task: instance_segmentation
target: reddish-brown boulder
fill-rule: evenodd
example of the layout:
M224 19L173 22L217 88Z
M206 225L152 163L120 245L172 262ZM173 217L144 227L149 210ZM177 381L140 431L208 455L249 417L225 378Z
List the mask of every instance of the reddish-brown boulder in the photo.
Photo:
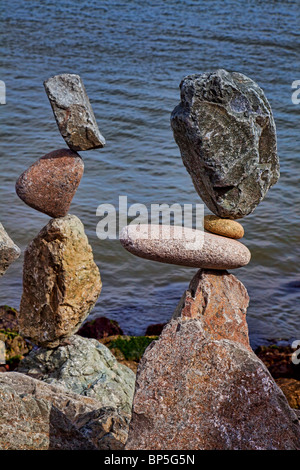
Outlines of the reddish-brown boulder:
M183 321L191 319L201 319L202 325L207 335L216 340L224 338L239 342L249 349L248 326L246 320L246 314L249 301L249 297L246 289L242 283L233 275L228 273L227 271L199 270L190 283L189 288L184 294L179 303L174 313L173 318L180 317Z
M166 324L167 323L157 323L159 324L154 324L148 325L147 330L146 328L145 336L156 336L160 335L162 331Z
M72 200L81 180L84 170L84 166L83 161L79 154L68 149L61 149L49 153L39 159L24 172L19 177L16 184L16 194L29 206L52 217L58 218L66 216Z
M201 270L196 274L170 322L166 325L159 338L147 348L138 368L132 418L126 450L231 450L300 449L300 429L297 417L289 406L285 397L266 368L249 346L245 316L248 299L246 289L232 274Z

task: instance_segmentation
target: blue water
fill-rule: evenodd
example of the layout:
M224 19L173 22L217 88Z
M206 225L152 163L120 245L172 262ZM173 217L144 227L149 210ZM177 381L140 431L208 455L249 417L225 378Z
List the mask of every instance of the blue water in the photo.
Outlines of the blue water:
M8 232L22 250L48 221L48 217L24 205L14 193L15 180L28 166L45 153L65 146L57 128L42 82L52 75L67 72L80 74L84 81L101 131L107 141L106 148L82 153L85 164L85 173L69 211L83 220L102 278L104 288L90 317L103 315L117 320L127 334L143 334L148 324L167 321L196 270L157 263L136 258L124 250L118 241L100 241L96 235L96 208L103 203L118 204L118 195L128 195L128 204L143 203L149 207L151 203L201 203L184 167L170 127L170 113L179 101L179 83L185 75L222 68L246 74L263 88L272 107L277 127L281 177L252 215L242 220L246 234L244 241L253 254L249 265L233 272L247 287L251 300L247 315L252 345L261 344L273 338L300 338L299 303L300 292L299 254L299 142L300 106L291 102L291 83L300 78L299 63L299 1L210 1L174 0L146 2L141 0L119 1L63 1L1 0L1 80L5 81L7 89L7 104L0 106L1 151L0 219ZM9 268L0 285L0 304L10 304L18 309L22 291L22 257Z

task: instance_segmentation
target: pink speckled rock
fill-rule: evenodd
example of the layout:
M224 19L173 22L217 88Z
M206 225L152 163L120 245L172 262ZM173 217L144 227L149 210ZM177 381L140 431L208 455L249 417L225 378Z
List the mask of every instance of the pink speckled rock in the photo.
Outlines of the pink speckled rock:
M131 225L124 227L120 235L120 241L123 247L134 255L150 260L171 264L200 268L224 270L238 268L246 265L249 263L251 256L250 252L246 246L235 240L201 231L177 226L159 225L146 225L141 224L138 230L136 225Z
M295 450L300 448L300 429L297 417L267 369L250 347L246 319L246 311L249 299L246 289L235 276L226 272L200 270L194 277L177 308L172 319L164 328L158 339L148 346L138 366L131 422L125 450Z

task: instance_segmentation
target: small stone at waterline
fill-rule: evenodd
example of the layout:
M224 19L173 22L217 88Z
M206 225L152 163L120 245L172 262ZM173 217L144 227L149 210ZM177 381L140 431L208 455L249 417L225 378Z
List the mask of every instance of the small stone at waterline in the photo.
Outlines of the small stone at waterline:
M244 229L240 223L230 219L225 219L212 215L204 215L204 228L210 232L226 237L236 239L241 239L244 235Z
M13 242L5 230L2 224L0 222L0 277L4 274L8 268L20 255L21 251L19 247Z
M98 148L102 148L105 144L105 139L101 134L98 127L92 108L81 77L75 74L62 74L50 78L44 82L44 86L53 110L54 116L61 134L68 146L75 151L81 151Z
M142 225L131 225L124 227L120 235L120 241L122 245L126 250L139 257L154 261L170 264L209 269L218 269L222 270L238 268L246 265L250 262L251 254L247 247L238 241L199 230L195 230L178 226L140 224Z
M16 193L27 205L54 218L63 217L67 215L72 200L81 180L84 170L84 166L82 158L77 153L67 149L61 149L49 153L42 157L21 174L16 183Z

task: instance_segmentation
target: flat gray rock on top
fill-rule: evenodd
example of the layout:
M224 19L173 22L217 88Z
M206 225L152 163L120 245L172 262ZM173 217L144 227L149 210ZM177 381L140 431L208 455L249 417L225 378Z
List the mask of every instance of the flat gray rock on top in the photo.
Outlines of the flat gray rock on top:
M181 102L171 113L171 124L175 140L179 147L183 161L198 193L210 210L217 216L234 219L241 218L252 212L265 196L269 188L276 183L279 177L279 162L277 154L276 130L271 108L262 90L254 81L242 74L221 69L214 72L188 76L184 78L180 85L181 93Z
M16 245L14 243L9 236L5 230L2 224L0 222L0 276L2 276L11 264L19 257L21 252L20 248Z
M105 144L105 140L100 132L87 94L82 80L80 76L75 74L62 74L51 77L43 83L48 97L51 104L54 115L61 134L70 149L74 151L81 151L98 148L102 148Z

